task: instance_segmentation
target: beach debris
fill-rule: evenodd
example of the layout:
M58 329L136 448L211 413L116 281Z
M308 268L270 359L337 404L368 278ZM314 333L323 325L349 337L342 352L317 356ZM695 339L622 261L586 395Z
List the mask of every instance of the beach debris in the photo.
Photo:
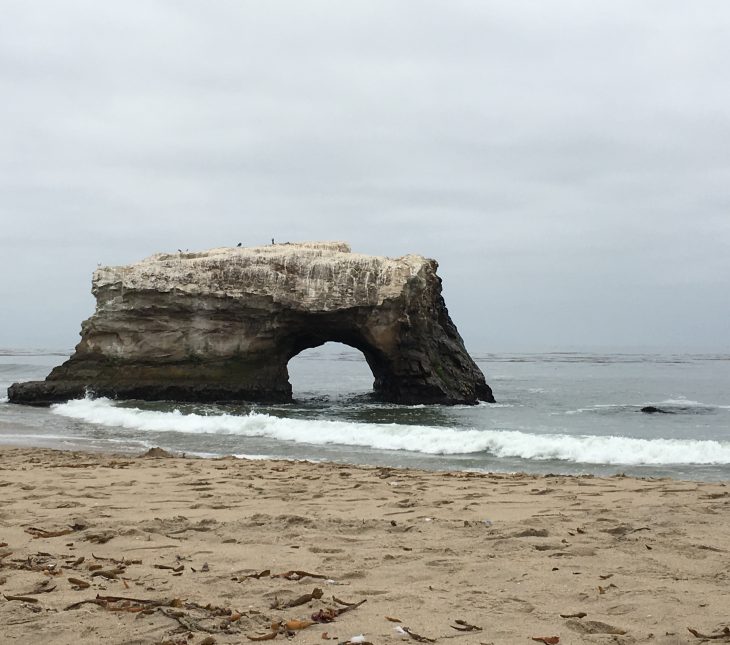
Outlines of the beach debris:
M414 641L425 643L425 642L432 643L437 639L433 639L419 634L413 631L409 627L399 625L393 629L395 632L401 635L410 637Z
M212 636L207 636L198 644L201 645L215 645L216 641L215 640Z
M461 632L482 631L481 627L471 624L465 621L460 619L454 620L455 625L450 625L451 628Z
M259 572L255 572L241 577L236 580L240 582L247 579L260 579L263 577L270 576L271 574L270 570L266 569Z
M322 598L323 592L321 588L314 588L311 593L304 594L286 603L286 604L277 606L276 608L291 608L299 606L307 603L313 600Z
M285 622L284 626L287 630L296 631L305 629L315 624L315 621L307 620L292 619Z
M565 625L577 632L585 634L606 634L623 635L627 633L624 629L599 621L584 621L571 619L571 620L566 621Z
M65 568L75 568L77 567L85 561L85 557L83 556L79 556L81 557L74 559L76 560L66 560L66 564L62 567Z
M52 576L61 575L62 571L57 565L54 558L49 553L39 552L34 555L29 555L25 558L21 559L13 559L11 564L5 561L4 566L16 569L43 573L45 575Z
M16 595L23 596L28 596L51 592L56 589L56 585L52 583L52 579L47 579L43 581L35 585L35 586L32 590L21 592Z
M353 610L359 607L367 601L367 599L362 600L354 603L341 600L334 596L333 597L333 601L338 604L343 605L343 607L337 609L337 616L341 615L348 611Z
M66 529L51 531L36 527L30 527L25 529L25 532L29 534L35 539L42 538L46 538L57 537L67 535L75 532L77 529L70 527Z
M87 541L97 544L104 544L108 542L112 539L118 535L115 532L110 530L100 531L87 534L84 538Z
M560 614L558 615L562 618L583 618L587 616L587 612L579 612L567 614Z
M101 569L93 571L91 575L92 578L99 576L109 580L113 580L117 579L118 575L125 573L126 569L125 567L118 567L111 569Z
M159 607L152 609L145 609L140 612L141 614L152 613L156 610L165 616L174 620L184 629L190 632L199 631L203 631L209 633L215 633L222 630L218 629L213 629L203 626L197 621L183 611Z
M277 631L273 631L267 634L259 636L255 636L247 635L248 640L253 641L263 641L275 639L278 634L278 629Z
M90 583L78 578L70 577L69 576L68 581L74 590L83 590L88 588L91 586Z
M730 642L730 627L725 626L720 633L712 634L705 634L698 631L690 627L687 628L690 633L697 638L708 640L724 640Z
M94 560L111 562L118 565L123 566L127 566L135 564L142 564L142 559L131 560L124 558L119 559L117 558L96 556L92 551L92 556ZM80 560L83 561L83 558Z
M64 608L64 611L75 610L86 604L95 604L105 609L112 611L122 611L134 613L149 609L153 609L159 607L183 607L183 601L177 598L169 599L144 599L131 597L111 596L102 596L97 594L96 598L79 601Z
M337 609L331 608L324 608L326 609L321 609L311 615L311 619L315 622L320 624L333 622L339 614Z
M39 602L37 598L29 597L31 596L17 595L7 595L3 594L3 597L8 601L17 601L29 603L34 604Z
M177 566L157 564L154 564L153 567L157 569L164 570L170 570L174 573L181 573L184 569L184 565L181 564Z
M271 640L275 638L279 634L280 628L280 623L274 622L271 626L271 631L267 634L255 636L247 635L248 640L253 641L262 641Z
M388 621L398 623L402 623L403 621L397 618L389 616L385 616L384 618Z
M532 640L538 642L542 643L546 645L557 645L560 641L559 636L539 636L537 637L532 637Z
M548 537L549 533L547 529L541 529L529 528L515 533L510 536L516 538L531 537Z
M301 580L302 578L309 577L317 579L322 579L326 580L329 579L329 576L320 574L312 573L300 570L290 570L284 573L276 574L272 575L273 578L283 578L288 580L293 581Z

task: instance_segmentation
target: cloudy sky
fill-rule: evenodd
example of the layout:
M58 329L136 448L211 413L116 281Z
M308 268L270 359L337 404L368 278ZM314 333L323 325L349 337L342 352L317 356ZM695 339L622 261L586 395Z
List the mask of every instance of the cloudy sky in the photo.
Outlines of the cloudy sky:
M415 252L439 259L447 304L470 350L489 351L607 347L730 350L730 1L577 0L309 1L2 0L0 20L0 347L71 347L77 342L80 321L94 312L89 280L97 264L127 264L161 250L317 239L348 240L356 251L394 256Z

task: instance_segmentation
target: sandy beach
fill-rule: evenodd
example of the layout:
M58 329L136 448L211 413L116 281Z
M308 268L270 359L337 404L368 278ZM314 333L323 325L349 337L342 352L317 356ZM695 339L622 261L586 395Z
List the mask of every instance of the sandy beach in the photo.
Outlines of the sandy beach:
M703 483L669 480L428 472L330 464L109 455L0 447L0 642L64 644L79 643L247 643L251 637L299 643L344 642L362 634L364 642L530 643L700 643L705 636L719 636L730 623L730 488L724 483Z

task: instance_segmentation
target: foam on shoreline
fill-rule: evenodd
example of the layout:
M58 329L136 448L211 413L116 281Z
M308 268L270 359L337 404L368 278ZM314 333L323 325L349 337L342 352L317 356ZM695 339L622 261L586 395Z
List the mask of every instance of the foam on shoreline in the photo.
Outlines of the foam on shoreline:
M448 427L282 418L256 412L240 416L228 414L205 415L197 414L183 414L178 410L168 412L116 406L107 398L75 400L52 406L54 414L106 427L154 433L175 432L187 434L218 434L261 438L312 445L336 445L366 447L380 450L405 451L434 455L461 455L488 453L497 457L517 457L530 460L562 460L575 463L621 465L730 464L730 443L709 440L645 439L613 436L546 434L490 429L457 429Z

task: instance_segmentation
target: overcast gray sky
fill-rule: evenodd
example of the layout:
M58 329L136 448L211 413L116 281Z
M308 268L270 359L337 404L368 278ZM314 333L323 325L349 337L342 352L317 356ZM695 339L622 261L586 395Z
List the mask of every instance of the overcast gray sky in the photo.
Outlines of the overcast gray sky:
M591 347L730 348L730 1L581 0L305 1L2 0L0 20L0 347L69 347L77 342L80 322L94 311L89 279L97 264L127 264L161 250L318 239L347 239L356 251L394 256L415 252L439 259L447 306L473 352Z

